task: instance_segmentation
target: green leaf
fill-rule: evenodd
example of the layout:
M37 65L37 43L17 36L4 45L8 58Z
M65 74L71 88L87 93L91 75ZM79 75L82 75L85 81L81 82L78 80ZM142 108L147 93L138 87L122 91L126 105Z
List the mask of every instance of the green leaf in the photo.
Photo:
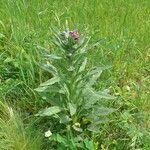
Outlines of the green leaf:
M49 54L48 52L50 51L45 48L38 45L37 44L37 48L43 56L44 57L48 59L49 60L60 60L62 58L58 56L57 56L53 54Z
M57 73L57 70L53 65L49 64L42 64L40 63L39 65L43 70L48 71L48 72L53 74L54 75L58 74Z
M49 60L59 60L63 58L60 57L52 54L50 55L46 54L42 55Z
M56 136L57 140L57 142L64 144L63 145L63 146L68 147L68 142L66 136L65 138L63 137L59 134L57 134L57 138Z
M103 71L104 70L110 68L109 66L104 66L106 67L98 67L93 69L88 73L86 77L88 80L87 86L88 85L89 86L93 86L97 80L100 76Z
M55 84L55 83L60 81L59 77L56 76L52 78L41 84L39 85L43 87L45 86L49 86Z
M70 93L68 88L66 84L65 83L61 86L61 90L65 92L64 93L67 97L69 100Z
M115 98L115 97L108 94L108 90L100 91L96 91L92 88L86 88L84 91L85 98L87 99L87 103L85 104L84 108L88 109L92 107L92 105L93 105L98 101L104 99L109 99L110 100Z
M65 91L64 91L56 85L54 83L53 86L39 86L38 88L34 89L35 91L43 93L42 92L49 94L48 93L50 94L53 93L65 94Z
M85 59L82 63L79 69L79 73L80 72L84 71L87 63L87 58L85 58Z
M40 85L39 87L35 89L37 92L47 92L45 91L54 92L58 92L59 90L59 88L55 86L51 87L49 86L55 84L57 82L59 82L59 77L56 76L52 78L41 84Z
M84 141L85 145L88 150L95 150L94 145L94 143L93 142L88 140L89 139L85 139Z
M88 130L92 132L96 132L94 133L98 132L100 127L99 126L99 125L92 124L88 126L87 129Z
M73 116L76 112L76 105L71 103L68 103L68 106L70 111L70 115Z
M116 111L116 109L112 108L101 107L97 107L93 109L96 109L94 110L94 114L95 114L99 116L103 116L108 115Z
M48 87L39 87L33 90L36 90L34 91L41 92L45 92L43 91L47 90Z
M69 122L70 120L71 122L71 118L69 118L69 116L61 113L61 114L58 115L59 119L60 119L60 123L65 124Z
M83 41L84 45L81 49L81 53L84 53L88 51L87 47L90 40L90 36L89 38L85 40L84 38Z
M51 141L55 141L59 143L61 143L65 146L67 146L67 142L66 138L63 137L59 134L54 134L56 135L52 135L50 138Z
M93 112L93 113L88 115L87 117L91 118L91 120L92 124L90 125L98 125L99 127L99 124L103 124L108 122L111 120L106 116L104 115L103 117L102 115L100 116Z
M45 109L41 111L40 110L38 114L35 115L38 116L51 116L60 112L62 110L57 106L52 106L54 107L50 107Z
M100 97L104 99L109 99L110 100L115 99L115 97L109 94L109 90L107 89L106 89L102 91L98 91L97 93L99 96Z
M87 83L91 86L94 85L97 80L100 76L102 72L102 69L100 68L96 68L96 69L91 71L90 74L91 78L90 76L89 83Z

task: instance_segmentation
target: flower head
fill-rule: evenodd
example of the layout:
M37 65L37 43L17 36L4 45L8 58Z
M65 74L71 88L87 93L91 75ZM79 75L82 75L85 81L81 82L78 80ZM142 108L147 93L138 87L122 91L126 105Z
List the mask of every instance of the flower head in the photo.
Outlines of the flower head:
M45 137L49 137L53 134L52 133L49 129L46 133L45 131Z
M78 41L80 37L79 32L76 30L72 31L69 32L70 37L71 37L76 41Z
M60 33L61 37L63 37L65 39L71 38L74 42L78 41L80 39L80 35L78 31L76 30L70 31L66 30Z

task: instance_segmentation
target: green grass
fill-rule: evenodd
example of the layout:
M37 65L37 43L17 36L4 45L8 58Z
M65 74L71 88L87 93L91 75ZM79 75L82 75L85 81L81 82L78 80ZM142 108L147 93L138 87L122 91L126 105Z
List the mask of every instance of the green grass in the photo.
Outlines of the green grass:
M102 39L102 43L99 47L92 50L89 55L90 66L110 65L112 66L110 70L104 72L96 86L98 88L111 88L112 94L117 96L117 100L110 104L120 109L112 118L113 122L104 126L97 137L97 140L102 150L110 149L111 150L116 148L118 150L125 149L134 143L135 137L138 137L139 130L144 134L136 145L137 148L142 148L142 150L148 150L150 147L146 137L150 132L150 120L148 117L149 113L150 85L150 11L150 0L73 0L1 0L0 11L0 97L1 101L7 101L19 111L23 117L34 116L40 109L46 107L47 103L41 99L34 89L35 88L49 77L48 73L43 72L36 63L41 59L38 50L36 49L36 45L42 46L50 50L50 52L54 50L51 43L52 33L50 29L51 24L61 30L65 29L66 19L68 22L70 29L78 29L83 34L91 36L91 43ZM39 127L42 130L43 134L48 124L41 121ZM43 141L43 147L46 147L47 141ZM124 123L126 119L127 124Z
M21 118L18 113L11 108L11 107L4 103L0 102L0 140L1 138L0 145L0 149L3 150L24 150L37 150L41 149L41 141L40 134L37 133L37 131L35 132L34 128L31 128L31 123L27 125L23 124L23 122Z

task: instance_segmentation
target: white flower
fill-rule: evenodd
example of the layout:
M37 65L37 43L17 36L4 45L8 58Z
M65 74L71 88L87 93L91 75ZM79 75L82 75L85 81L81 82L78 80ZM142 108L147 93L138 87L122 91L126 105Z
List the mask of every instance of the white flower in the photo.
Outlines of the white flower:
M52 133L49 129L46 133L45 131L45 137L49 137L53 134Z

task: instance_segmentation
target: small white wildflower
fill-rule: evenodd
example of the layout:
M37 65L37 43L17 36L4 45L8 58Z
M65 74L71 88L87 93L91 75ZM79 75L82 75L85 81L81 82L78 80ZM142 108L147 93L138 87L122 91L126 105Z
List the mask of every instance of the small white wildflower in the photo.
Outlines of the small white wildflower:
M52 133L49 129L46 133L45 131L45 137L49 137L53 134Z

